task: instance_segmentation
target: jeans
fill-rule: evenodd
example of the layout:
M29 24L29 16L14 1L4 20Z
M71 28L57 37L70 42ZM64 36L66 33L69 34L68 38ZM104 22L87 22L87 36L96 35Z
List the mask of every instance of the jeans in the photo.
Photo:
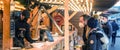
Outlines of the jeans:
M116 38L117 32L116 32L112 34L112 44L115 45Z

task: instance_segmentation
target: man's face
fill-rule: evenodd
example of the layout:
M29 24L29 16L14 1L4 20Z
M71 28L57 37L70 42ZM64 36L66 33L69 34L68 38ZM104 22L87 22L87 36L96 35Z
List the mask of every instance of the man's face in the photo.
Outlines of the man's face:
M104 21L107 22L108 20L108 19L104 17Z
M82 15L79 19L79 27L82 28L85 26L85 22L83 17Z
M103 17L103 22L106 23L107 23L108 19L105 17Z
M21 20L25 20L23 19L25 18L22 14L20 18Z

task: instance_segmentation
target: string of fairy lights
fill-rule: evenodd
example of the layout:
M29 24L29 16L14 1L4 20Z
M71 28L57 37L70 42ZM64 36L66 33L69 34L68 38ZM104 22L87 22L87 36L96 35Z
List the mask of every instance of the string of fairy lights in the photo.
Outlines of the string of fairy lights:
M0 10L3 10L4 6L3 8L3 2L4 1L0 0Z
M70 7L69 10L76 11L80 11L86 13L90 13L92 10L93 4L93 0L70 0L68 7L69 6ZM57 9L64 9L64 5L65 1L63 0L37 0L41 2L39 3L46 3L52 6L55 6L56 5L60 7ZM19 2L15 2L15 5L16 9L15 10L25 9L22 5L21 6ZM0 0L0 9L3 9L4 5L3 7L3 2Z
M70 0L69 5L67 5L71 8L69 10L77 11L81 11L85 13L89 13L93 10L92 9L93 0ZM63 6L65 1L63 0L40 0L41 3L49 3L58 5L62 5L58 8L60 9L64 9L64 7ZM52 4L52 6L53 6L53 5Z

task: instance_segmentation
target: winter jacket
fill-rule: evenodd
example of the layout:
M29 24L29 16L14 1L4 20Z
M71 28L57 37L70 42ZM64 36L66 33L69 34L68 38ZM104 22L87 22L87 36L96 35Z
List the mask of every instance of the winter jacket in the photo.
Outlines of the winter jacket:
M16 20L15 23L15 37L14 41L19 41L21 43L22 43L23 46L19 46L22 47L24 46L24 37L28 42L33 43L34 42L31 37L30 34L30 25L25 21L27 20L20 21L22 20ZM16 43L18 44L20 43ZM17 47L18 47L18 46L17 45Z
M93 31L89 33L88 39L86 39L85 44L83 47L84 47L83 50L102 50L102 43L100 39L101 38L104 36L100 33L97 33L97 30L93 30Z
M107 23L103 24L103 27L102 27L105 33L108 37L109 39L111 37L112 33L113 32L111 23L108 21Z
M112 22L111 25L112 23L113 31L117 31L119 28L119 27L116 22Z

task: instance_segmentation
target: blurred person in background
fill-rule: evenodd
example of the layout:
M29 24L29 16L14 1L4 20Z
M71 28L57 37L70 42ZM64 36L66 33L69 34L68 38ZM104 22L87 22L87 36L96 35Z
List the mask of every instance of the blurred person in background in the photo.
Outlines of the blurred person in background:
M110 40L112 36L113 29L111 24L109 20L108 19L107 15L102 15L101 13L102 18L101 19L101 26L105 34L108 38L109 43L108 41L107 45L103 45L103 49L105 50L109 50L110 42L111 44Z
M88 19L92 17L86 14L83 15L81 15L79 19L79 27L83 29L83 34L82 38L83 40L83 44L86 44L87 42L88 31L86 30L90 30L89 29L87 25L87 21L90 20ZM87 46L83 45L82 48L83 50L87 50L84 48Z
M112 41L111 46L114 46L115 44L117 32L118 29L119 31L119 27L115 20L111 20L110 22L111 22L113 28L112 37Z
M108 37L110 39L112 37L112 33L113 29L111 24L109 20L108 22L108 17L104 15L103 14L102 23L101 21L102 27L105 33Z
M87 20L88 22L89 18L92 18L88 15L84 14L85 15L81 15L79 19L79 27L84 29L83 32L83 38L82 36L84 43L85 43L87 39L86 36L88 36L87 32L86 34L87 30Z

